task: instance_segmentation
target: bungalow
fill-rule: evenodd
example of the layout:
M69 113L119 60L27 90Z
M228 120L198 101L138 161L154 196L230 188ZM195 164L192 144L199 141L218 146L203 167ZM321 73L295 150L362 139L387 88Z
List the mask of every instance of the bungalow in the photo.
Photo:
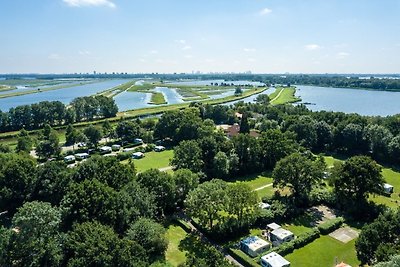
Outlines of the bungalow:
M271 244L270 243L256 236L252 236L245 239L240 242L240 249L247 254L252 257L255 257L271 248Z
M262 257L261 258L261 266L266 267L288 267L290 266L290 262L288 261L280 255L275 252L272 252Z
M384 182L383 188L385 193L390 194L394 192L394 187L392 185L385 183Z
M75 157L77 160L81 160L89 158L89 154L87 153L77 153L76 155L75 153Z
M160 152L165 150L166 148L164 146L158 145L160 146L155 146L154 151L156 152Z
M112 148L108 146L102 146L104 147L100 147L99 150L101 154L105 154L110 153L112 152Z
M144 153L140 152L136 152L132 154L132 158L135 159L139 159L145 157Z
M67 155L69 156L64 157L64 162L68 164L76 162L75 161L75 156L71 155Z
M121 149L121 145L115 144L113 145L112 146L112 151L119 151Z

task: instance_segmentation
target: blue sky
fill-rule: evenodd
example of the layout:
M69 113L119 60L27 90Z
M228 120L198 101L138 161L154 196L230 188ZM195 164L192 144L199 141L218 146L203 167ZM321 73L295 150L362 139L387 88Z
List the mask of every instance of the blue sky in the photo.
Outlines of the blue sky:
M2 0L0 4L0 73L33 73L108 72L189 72L193 71L212 72L237 72L250 71L257 73L400 73L400 0L185 0Z

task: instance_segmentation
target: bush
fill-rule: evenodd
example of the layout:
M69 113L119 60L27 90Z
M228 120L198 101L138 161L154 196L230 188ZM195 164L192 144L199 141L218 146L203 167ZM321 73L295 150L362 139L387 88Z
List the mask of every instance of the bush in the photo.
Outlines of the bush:
M247 255L245 253L238 249L235 249L229 248L228 251L231 256L245 267L259 267L260 265L254 260Z
M145 152L150 152L154 150L155 148L155 144L148 144L145 148Z
M132 154L132 152L122 152L117 154L117 159L121 161L125 160L130 158Z
M342 217L338 217L338 218L331 220L328 221L319 225L318 228L321 234L325 235L330 233L337 229L344 223L344 219Z
M289 242L284 243L278 247L273 249L275 252L283 256L284 256L294 251L294 249L298 249L310 243L319 237L320 235L318 228L313 228L313 229L307 232L302 234L296 238L296 239Z

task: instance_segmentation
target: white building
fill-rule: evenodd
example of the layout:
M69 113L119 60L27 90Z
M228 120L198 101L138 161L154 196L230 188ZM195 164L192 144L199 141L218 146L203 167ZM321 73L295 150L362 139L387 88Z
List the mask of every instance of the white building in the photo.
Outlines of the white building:
M270 241L275 245L279 245L285 242L288 242L294 239L294 235L291 231L281 228L277 228L279 229L276 229L271 232L270 233Z
M255 257L271 248L271 244L270 243L256 236L252 236L245 239L240 242L240 247L243 252L247 253L250 257Z
M290 266L290 262L288 261L280 255L275 252L272 252L262 257L261 258L261 266L266 267L288 267Z

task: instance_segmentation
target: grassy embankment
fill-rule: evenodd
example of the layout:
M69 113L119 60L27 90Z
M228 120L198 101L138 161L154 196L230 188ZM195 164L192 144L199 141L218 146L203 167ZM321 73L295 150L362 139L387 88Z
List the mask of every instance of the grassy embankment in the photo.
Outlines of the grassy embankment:
M158 105L167 104L167 100L166 102L164 95L162 93L158 92L152 92L151 101L148 103L154 105Z
M2 92L14 90L17 88L13 86L4 85L0 85L0 92Z
M271 99L270 102L272 105L277 105L291 103L297 102L302 100L301 99L295 96L296 89L294 88L296 87L278 87L273 93L269 95L270 99Z
M101 82L103 80L98 80L94 81L80 82L79 84L73 83L75 84L71 84L57 85L44 88L28 90L24 91L8 93L6 94L2 94L1 93L0 98L5 98L19 96L38 93L49 91L74 87L82 85L84 85Z
M111 98L109 97L114 97L119 94L125 91L131 89L129 88L133 87L136 82L136 80L131 80L125 83L114 87L101 92L97 93L97 95L101 95Z

